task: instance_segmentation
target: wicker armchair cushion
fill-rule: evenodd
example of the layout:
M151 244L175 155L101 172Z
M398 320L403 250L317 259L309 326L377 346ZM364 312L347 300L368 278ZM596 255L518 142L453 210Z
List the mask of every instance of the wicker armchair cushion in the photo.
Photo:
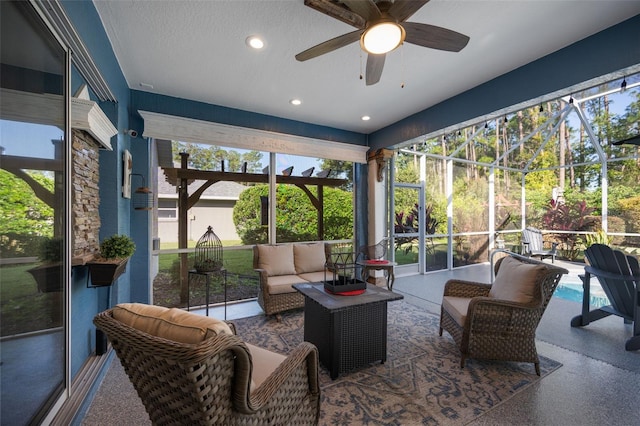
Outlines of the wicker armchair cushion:
M177 309L136 303L122 303L113 308L113 317L118 320L134 328L155 336L178 342L191 344L198 343L207 338L209 333L234 335L226 323L217 319L194 314Z
M297 274L301 274L320 271L324 270L326 260L325 257L325 252L324 243L320 242L318 243L298 244L294 244L293 248L295 269Z
M332 275L332 271L323 269L323 270L316 272L310 272L297 275L304 280L311 282L322 282L326 279L331 279Z
M287 275L295 275L296 271L294 265L293 246L292 244L285 244L281 245L258 245L259 260L257 268L266 270L268 276Z
M469 304L472 298L449 296L444 296L442 302L442 308L447 311L458 325L462 327L465 323L467 315Z
M252 391L261 385L276 369L286 358L285 356L247 343L245 343L251 355L253 367L252 371L250 389Z
M503 259L497 275L488 296L498 299L527 304L540 298L540 276L545 273L546 269L545 264L534 264L524 263L510 256Z
M274 276L270 277L266 286L267 286L269 294L272 295L294 293L295 289L291 286L294 284L300 283L301 279L296 275L285 275L281 276Z

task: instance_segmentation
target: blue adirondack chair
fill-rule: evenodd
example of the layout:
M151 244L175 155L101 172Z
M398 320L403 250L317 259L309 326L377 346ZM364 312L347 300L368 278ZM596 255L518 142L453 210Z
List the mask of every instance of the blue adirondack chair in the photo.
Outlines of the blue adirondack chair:
M589 263L585 268L585 274L580 276L583 282L583 295L582 314L573 318L571 322L571 327L587 326L591 321L595 321L610 315L616 315L622 317L625 323L632 323L633 335L625 342L625 349L631 351L640 349L640 268L638 259L619 250L613 250L608 246L600 244L594 244L585 251L585 256ZM611 304L591 311L589 306L590 294L590 280L592 276L597 277Z
M539 257L541 260L547 257L551 257L553 263L555 262L555 258L557 254L557 250L556 250L558 243L553 242L551 248L552 249L545 248L543 242L543 235L540 230L532 227L527 227L522 232L522 254L528 257Z

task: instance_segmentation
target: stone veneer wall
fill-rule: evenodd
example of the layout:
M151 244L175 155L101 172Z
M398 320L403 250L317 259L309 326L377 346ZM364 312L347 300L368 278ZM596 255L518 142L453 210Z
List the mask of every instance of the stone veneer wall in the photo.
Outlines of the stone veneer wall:
M99 206L100 202L99 191L99 143L89 134L83 130L72 129L72 216L73 238L73 257L86 257L99 253L99 237L100 225Z

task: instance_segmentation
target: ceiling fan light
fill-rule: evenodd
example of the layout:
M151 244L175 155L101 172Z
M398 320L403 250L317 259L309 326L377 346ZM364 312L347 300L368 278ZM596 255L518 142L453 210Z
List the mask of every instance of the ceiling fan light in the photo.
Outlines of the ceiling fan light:
M399 46L404 41L405 35L405 31L402 26L393 22L381 22L370 27L362 34L361 41L361 45L362 49L371 54L384 54L393 50Z

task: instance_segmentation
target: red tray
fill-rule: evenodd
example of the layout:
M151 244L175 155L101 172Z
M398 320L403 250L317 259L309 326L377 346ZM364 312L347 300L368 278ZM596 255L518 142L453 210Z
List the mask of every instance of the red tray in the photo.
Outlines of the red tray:
M390 262L387 260L366 260L365 263L368 264L376 265L377 264L387 264Z
M325 287L325 291L329 293L334 295L349 296L361 295L362 294L366 291L366 289L347 291L342 291L334 292L326 288Z

